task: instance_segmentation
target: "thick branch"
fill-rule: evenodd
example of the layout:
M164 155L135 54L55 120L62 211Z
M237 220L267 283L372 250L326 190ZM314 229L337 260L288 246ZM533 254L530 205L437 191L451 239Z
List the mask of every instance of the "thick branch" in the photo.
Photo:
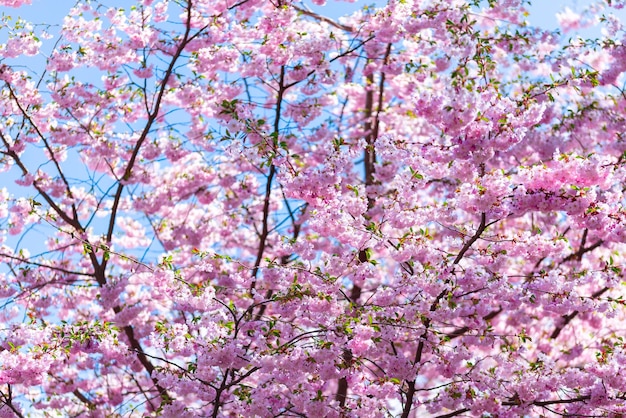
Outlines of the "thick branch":
M569 399L550 400L542 401L535 401L530 404L536 406L543 407L551 405L562 404L568 404L580 402L584 402L590 399L590 395L586 395L575 398ZM436 418L449 418L460 415L471 410L468 408L463 408L458 410L457 410L450 413L436 416ZM513 400L511 401L502 402L502 406L520 406L520 400Z
M132 153L123 175L119 181L113 202L106 238L107 245L111 243L119 205L125 185L125 181L129 180L135 165L139 152L159 114L162 101L167 88L168 82L174 71L176 63L182 54L189 41L200 33L201 29L193 36L190 35L191 31L192 1L188 1L186 7L186 27L181 41L173 55L162 79L160 87L155 100L152 112L148 112L148 119ZM136 352L137 357L151 378L161 396L162 401L166 403L170 402L171 398L165 389L159 385L158 381L154 375L154 367L148 358L143 354L143 350L140 343L134 334L134 329L130 326L125 326L124 331L128 339L132 350ZM97 280L103 286L106 282L106 278L105 273L108 259L104 256L101 265L96 270ZM119 306L113 309L116 313L122 310Z
M470 328L466 326L457 329L452 332L453 333L448 334L449 339L454 339L463 335L468 332ZM489 321L495 317L503 311L501 307L497 310L495 310L484 316L483 319L485 321Z
M455 265L459 264L465 254L470 248L480 237L487 227L486 219L486 215L483 211L481 214L481 219L480 224L474 235L466 242L455 259L452 264ZM431 323L430 317L425 317L422 322L424 326L424 331L420 337L414 361L414 364L419 364L421 361L423 352ZM401 418L408 418L411 410L413 401L415 394L415 380L407 382L408 388L406 395L407 397L403 409ZM444 289L437 297L430 307L430 311L433 312L437 309L441 300L448 291L448 289Z
M600 240L588 247L585 247L588 229L585 229L582 236L580 246L578 250L563 259L559 264L563 264L569 261L574 260L581 261L584 254L597 248L603 244L603 240ZM562 322L556 326L549 338L554 339L558 338L563 329L579 314L578 309L570 314L562 316ZM591 294L593 299L594 299L600 296L609 290L607 286Z
M96 405L90 400L81 393L79 389L75 389L72 393L84 404L85 404L90 411L92 411L96 409Z
M367 88L365 98L364 121L364 126L366 145L363 158L364 162L365 180L364 182L366 189L370 186L374 185L375 165L376 161L375 144L378 137L379 123L379 119L383 104L384 97L385 73L382 72L379 80L376 112L374 117L374 75L370 73L367 77ZM346 378L341 377L338 382L338 386L335 398L343 409L347 398L348 386ZM361 296L362 290L360 286L353 284L350 295L350 299L352 303L357 303ZM358 259L360 263L364 263L368 262L368 248L359 250ZM343 355L343 362L348 365L353 362L353 356L350 350L344 350ZM368 204L367 209L369 211L375 206L375 199L366 192ZM387 63L391 50L391 44L388 44L383 62Z
M554 339L558 338L563 329L579 314L578 309L570 314L562 316L562 322L556 326L553 332L549 338ZM601 289L593 293L592 296L593 299L597 298L609 290L608 286Z
M10 384L7 384L7 393L5 394L6 393L0 391L0 401L4 403L15 415L16 417L20 418L24 418L24 416L13 404L13 402L12 389Z
M583 395L585 396L580 396L576 398L568 399L551 400L541 401L534 401L532 404L536 406L545 406L559 404L569 404L579 402L583 402L591 399L591 395ZM503 402L503 406L509 406L516 405L516 403Z
M118 184L112 206L108 229L106 236L106 242L110 245L114 229L117 213L123 190L125 186L125 181L130 179L137 158L141 148L159 114L160 108L164 94L167 90L167 84L174 71L176 63L181 56L188 43L193 37L190 36L191 28L192 2L188 1L186 11L186 28L182 39L171 59L163 77L152 111L148 113L148 119L144 128L134 148L123 175ZM106 257L102 262L102 273L103 275L107 263Z
M83 227L80 223L77 217L71 217L58 205L56 203L48 193L38 185L36 181L32 185L60 218L79 233L83 235L85 231ZM20 169L23 176L27 176L30 172L16 152L12 149L3 132L0 130L0 138L7 149L8 150L4 153L9 156ZM94 267L94 271L98 271L100 264L94 252L89 252L88 255L92 264ZM102 285L105 283L100 283L100 279L96 275L96 280Z
M271 197L272 185L273 179L276 173L276 168L270 160L270 167L266 182L265 196L264 199L262 224L257 255L252 272L253 280L251 284L251 289L255 289L256 281L266 245L266 241L269 233L269 217ZM279 83L277 93L277 99L275 111L274 123L272 136L273 140L278 141L283 100L283 96L287 88L284 86L285 76L285 67L281 66L279 78Z
M585 247L581 245L580 249L576 252L571 254L565 258L563 259L561 263L564 263L569 261L574 260L580 261L585 253L589 252L594 250L603 244L603 240L600 240L588 247Z
M297 6L291 6L301 14L311 17L316 20L321 21L319 22L324 22L338 29L348 32L353 32L355 28L345 25L341 24L327 17L323 16L311 11L301 8Z
M486 215L483 211L481 214L481 219L480 224L475 234L466 242L461 250L453 262L453 266L457 264L461 261L465 254L471 247L480 237L485 230L487 226L486 221Z
M136 354L138 359L150 376L150 377L156 388L161 396L162 401L166 403L170 402L171 398L165 388L161 387L154 375L154 367L153 365L143 352L143 349L134 334L134 329L129 325L124 327L124 332L129 342L131 348ZM117 308L113 310L117 313L121 311L121 309L116 307Z
M468 408L463 408L450 413L436 416L435 418L449 418L460 415L466 412L470 411L470 409Z
M224 372L222 381L219 388L216 389L216 393L215 398L213 402L213 411L211 417L216 418L219 416L219 410L221 406L221 395L226 388L226 383L230 369L226 369Z

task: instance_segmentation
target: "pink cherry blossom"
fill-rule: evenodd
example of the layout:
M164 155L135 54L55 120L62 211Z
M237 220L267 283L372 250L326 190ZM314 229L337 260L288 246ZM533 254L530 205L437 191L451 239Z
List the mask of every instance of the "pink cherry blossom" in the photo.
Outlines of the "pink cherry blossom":
M0 194L0 416L308 416L312 417L461 416L622 416L626 367L622 329L626 315L623 291L626 232L623 74L626 70L623 26L610 12L624 2L595 2L575 13L567 8L557 16L561 30L529 27L524 1L381 1L338 17L337 3L280 1L138 0L121 8L80 0L57 23L6 19L0 73L0 168L3 178ZM598 40L569 36L591 24L598 25ZM4 1L3 6L28 7L28 1Z

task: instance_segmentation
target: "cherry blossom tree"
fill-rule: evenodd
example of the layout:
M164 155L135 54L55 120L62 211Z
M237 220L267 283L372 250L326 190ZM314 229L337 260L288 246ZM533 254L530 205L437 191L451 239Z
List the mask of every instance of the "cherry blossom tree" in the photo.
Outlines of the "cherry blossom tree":
M624 276L626 144L625 33L616 13L623 1L597 1L578 13L566 8L558 17L564 33L529 26L526 0L388 0L336 19L337 2L307 4L289 0L140 0L133 2L79 0L59 25L18 19L29 0L1 0L0 5L16 7L2 19L0 55L0 187L0 415L221 417L623 416L626 412L626 372ZM582 27L596 26L597 37L586 39L574 35Z

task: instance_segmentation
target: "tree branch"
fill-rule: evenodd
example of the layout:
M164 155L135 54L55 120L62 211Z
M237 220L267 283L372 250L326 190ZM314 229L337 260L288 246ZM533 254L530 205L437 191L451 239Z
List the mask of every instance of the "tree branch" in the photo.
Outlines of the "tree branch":
M96 405L90 400L81 393L79 389L75 389L72 393L84 404L85 404L90 411L94 411L96 409Z
M457 329L452 332L453 333L448 334L449 339L454 339L463 335L468 332L470 328L466 326ZM497 310L495 310L484 316L483 317L483 321L488 321L492 319L498 315L504 310L501 307Z
M311 17L316 20L326 23L338 29L348 32L354 32L354 28L350 26L344 25L337 22L327 17L318 14L309 10L304 9L294 5L292 7L301 14Z
M273 179L276 173L276 169L274 163L269 159L270 167L266 182L265 194L263 208L263 213L262 226L257 255L252 271L252 278L251 289L256 288L256 280L265 249L267 239L269 232L268 223L269 225L269 212ZM283 98L284 94L287 89L284 84L285 78L285 67L281 66L280 70L278 90L277 91L277 98L272 136L273 141L279 141L280 122L282 111Z
M578 309L570 314L562 316L562 322L558 325L557 325L552 333L549 338L554 339L558 338L563 329L579 314ZM597 298L609 290L609 287L605 287L593 293L591 297L593 299Z
M452 264L455 265L459 264L465 254L470 248L480 237L487 227L486 218L486 213L482 212L481 215L481 221L475 233L464 245L455 259ZM420 337L414 360L414 364L420 364L425 344L431 323L431 319L425 316L422 322L425 328L424 331ZM407 398L403 408L402 418L408 418L412 407L413 400L415 393L415 384L416 380L406 382L408 386L407 394ZM437 309L440 301L448 291L448 289L444 289L436 298L430 307L430 311L433 312Z
M174 71L176 63L182 54L189 41L199 34L203 29L193 36L190 35L191 29L192 3L188 0L186 10L186 25L183 37L172 57L161 81L161 83L153 108L152 112L148 112L148 119L144 128L134 148L121 180L118 182L118 186L113 201L106 238L106 242L110 245L112 238L117 214L123 190L125 186L124 182L130 179L137 158L141 148L159 114L160 109L163 97L167 89L167 84ZM107 265L106 257L102 262L102 275Z

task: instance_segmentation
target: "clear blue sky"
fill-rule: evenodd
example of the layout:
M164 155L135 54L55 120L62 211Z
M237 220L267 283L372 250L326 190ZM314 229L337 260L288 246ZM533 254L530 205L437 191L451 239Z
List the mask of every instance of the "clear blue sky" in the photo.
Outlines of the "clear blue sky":
M9 15L19 15L34 22L43 23L57 23L61 22L67 10L75 4L76 0L33 0L31 6L16 9L0 6L0 12ZM589 1L571 0L535 0L532 5L529 20L531 24L549 28L555 27L557 23L554 15L564 8L569 7L574 10L579 10ZM365 5L378 4L384 4L385 0L358 0L352 3L342 1L328 0L326 6L320 7L312 5L310 0L303 2L316 11L322 11L327 15L334 17L348 13ZM123 6L132 4L132 1L116 0L104 0L103 3Z

